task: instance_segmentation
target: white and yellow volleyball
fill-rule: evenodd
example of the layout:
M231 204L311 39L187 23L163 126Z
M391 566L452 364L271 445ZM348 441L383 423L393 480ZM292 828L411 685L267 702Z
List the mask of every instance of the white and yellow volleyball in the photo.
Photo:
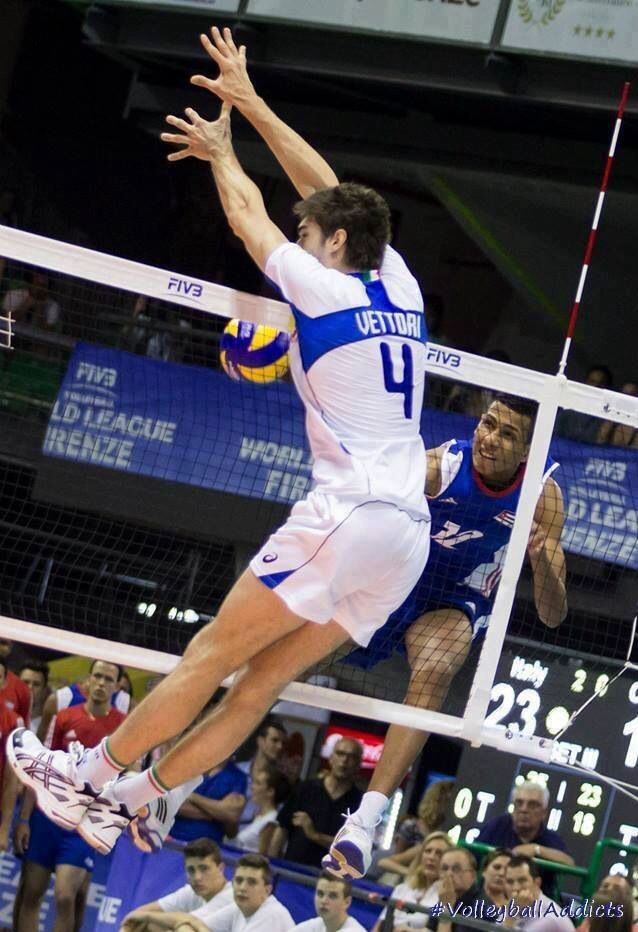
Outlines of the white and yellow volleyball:
M278 330L274 327L232 319L226 326L220 342L220 360L223 368L230 378L236 381L246 380L254 383L266 384L281 378L287 373L289 365L288 354L290 339L289 334Z

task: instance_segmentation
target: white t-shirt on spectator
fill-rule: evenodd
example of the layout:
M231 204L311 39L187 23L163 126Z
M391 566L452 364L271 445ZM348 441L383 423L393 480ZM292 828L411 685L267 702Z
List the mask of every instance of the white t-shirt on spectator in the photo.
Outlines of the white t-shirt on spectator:
M27 287L8 290L3 301L3 311L6 313L15 313L22 303L28 298L30 293ZM48 326L53 326L58 322L60 315L60 307L58 303L51 298L47 297L44 300L44 318Z
M211 907L210 902L193 912L193 916L201 921L211 930L215 932L243 932L247 930L251 932L286 932L293 929L295 924L289 912L274 896L270 895L256 912L247 919L235 903L220 910Z
M273 824L277 822L277 809L273 809L266 813L261 815L257 815L254 819L242 828L234 838L230 839L226 839L227 843L247 851L255 852L259 852L259 839L262 829L268 825Z
M208 900L195 893L189 883L185 885L167 896L158 899L158 903L163 912L184 912L189 913L205 906L219 910L224 908L233 902L233 892L231 883L227 882L220 892Z
M319 916L317 918L303 922L295 926L295 930L302 930L302 932L325 932L326 928L324 921ZM366 932L365 928L357 920L350 916L348 916L345 923L340 927L339 932Z
M430 907L439 902L438 882L434 883L425 891L413 887L406 882L402 882L394 888L391 895L392 899L396 899L426 907ZM425 928L430 915L423 913L413 913L397 909L394 913L394 926L408 926L412 928ZM388 911L385 907L378 919L383 919Z

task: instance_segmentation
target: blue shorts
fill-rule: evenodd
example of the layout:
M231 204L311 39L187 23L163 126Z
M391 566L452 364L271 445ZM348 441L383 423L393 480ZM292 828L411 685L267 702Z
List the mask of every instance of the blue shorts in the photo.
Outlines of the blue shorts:
M447 609L457 609L465 614L472 629L472 640L475 641L483 635L488 625L495 597L487 598L467 586L458 585L446 590L420 589L418 585L399 609L392 614L384 626L377 631L366 648L357 648L340 661L364 669L370 669L383 660L388 659L395 651L405 655L405 635L410 627L419 617L430 612Z
M83 840L76 832L62 829L50 820L36 808L33 813L30 820L30 841L24 858L53 872L57 865L71 865L90 872L94 869L94 849Z

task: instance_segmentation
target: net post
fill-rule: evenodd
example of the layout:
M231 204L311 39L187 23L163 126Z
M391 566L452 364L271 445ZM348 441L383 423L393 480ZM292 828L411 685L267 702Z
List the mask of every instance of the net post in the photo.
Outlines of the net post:
M564 375L556 375L545 380L539 399L539 405L518 505L491 617L480 656L463 718L462 736L474 746L480 746L488 734L485 729L485 719L514 601L517 586L524 560L538 497L559 405L567 380Z

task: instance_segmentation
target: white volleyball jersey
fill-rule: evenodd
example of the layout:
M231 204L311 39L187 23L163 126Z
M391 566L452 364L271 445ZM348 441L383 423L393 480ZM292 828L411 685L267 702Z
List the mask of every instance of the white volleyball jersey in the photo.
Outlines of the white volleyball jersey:
M420 430L425 378L425 352L427 337L422 298L418 284L397 252L387 246L380 272L347 274L326 267L296 244L282 243L267 260L266 273L292 306L296 327L291 341L290 362L292 376L306 411L306 428L314 461L313 476L317 489L325 493L397 504L419 517L429 515L424 493L426 460Z

